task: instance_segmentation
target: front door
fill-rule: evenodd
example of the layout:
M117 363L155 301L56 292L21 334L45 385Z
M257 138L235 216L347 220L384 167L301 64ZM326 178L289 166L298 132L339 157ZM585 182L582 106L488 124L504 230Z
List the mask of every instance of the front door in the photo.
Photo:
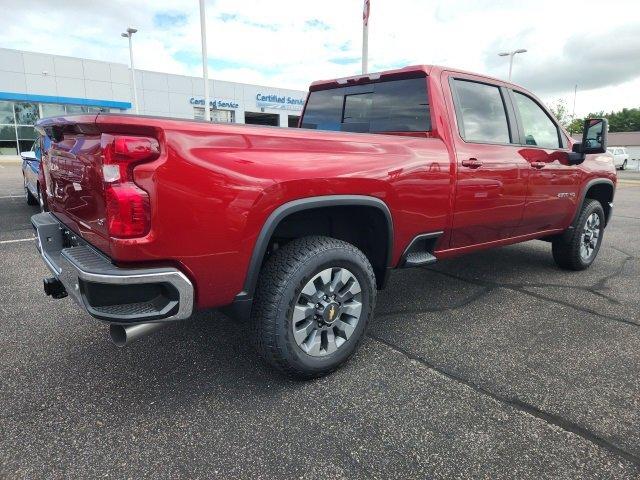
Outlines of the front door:
M459 77L449 78L447 82L452 92L458 132L453 132L457 161L457 178L450 248L457 248L486 243L509 238L520 224L525 204L528 170L528 164L519 153L520 148L516 143L516 125L508 92L503 86L469 76Z
M520 154L527 162L530 170L526 201L522 223L515 231L518 236L566 227L571 220L578 200L581 172L577 167L569 164L569 152L567 139L550 115L537 100L523 92L512 91L513 104L520 127L520 134L524 144L520 150Z

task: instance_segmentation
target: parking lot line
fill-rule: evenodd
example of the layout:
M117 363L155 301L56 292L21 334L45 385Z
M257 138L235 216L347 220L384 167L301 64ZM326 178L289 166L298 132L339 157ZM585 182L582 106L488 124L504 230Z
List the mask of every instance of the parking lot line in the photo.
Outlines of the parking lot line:
M8 240L0 241L0 244L6 244L23 242L30 241L34 241L35 237L30 237L32 238L16 239L12 240Z
M0 196L0 199L15 198L20 198L24 196L25 195L7 195L5 196Z

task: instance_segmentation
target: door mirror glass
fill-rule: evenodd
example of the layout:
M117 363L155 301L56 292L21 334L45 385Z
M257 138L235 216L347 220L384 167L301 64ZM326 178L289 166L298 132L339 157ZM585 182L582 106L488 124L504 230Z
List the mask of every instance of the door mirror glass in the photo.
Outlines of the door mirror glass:
M607 146L607 133L608 125L607 120L602 118L603 119L586 119L584 123L582 143L581 147L583 154L590 154L605 153Z

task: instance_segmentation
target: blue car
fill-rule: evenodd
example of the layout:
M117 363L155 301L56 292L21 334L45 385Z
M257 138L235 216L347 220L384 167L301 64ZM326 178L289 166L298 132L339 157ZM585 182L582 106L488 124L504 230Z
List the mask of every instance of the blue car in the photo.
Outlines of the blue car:
M39 137L34 143L29 151L25 151L21 153L22 163L22 168L25 196L28 205L39 205L42 212L45 211L44 190L44 186L40 187L39 176L42 150Z

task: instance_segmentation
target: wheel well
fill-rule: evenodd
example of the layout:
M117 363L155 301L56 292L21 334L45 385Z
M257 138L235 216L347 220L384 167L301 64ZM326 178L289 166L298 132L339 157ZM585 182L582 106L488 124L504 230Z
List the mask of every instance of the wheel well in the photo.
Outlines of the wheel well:
M606 222L608 223L611 213L611 206L610 204L613 200L613 192L614 194L613 186L607 183L599 183L590 187L587 191L585 195L585 199L594 199L600 202L604 211L605 215Z
M374 270L378 288L383 288L385 279L390 245L390 226L384 213L378 208L370 206L350 205L327 206L294 212L282 219L278 224L270 238L264 260L276 250L292 240L311 235L322 235L345 241L352 244L361 250L368 258Z

